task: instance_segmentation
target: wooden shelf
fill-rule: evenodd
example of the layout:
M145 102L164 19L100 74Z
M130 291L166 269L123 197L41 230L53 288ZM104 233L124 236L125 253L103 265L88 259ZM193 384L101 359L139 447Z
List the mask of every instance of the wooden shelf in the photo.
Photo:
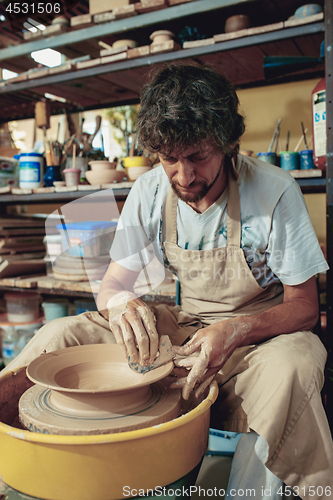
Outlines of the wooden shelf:
M61 192L57 193L35 194L18 195L12 194L0 194L0 204L6 205L39 204L45 204L58 203L62 202L67 203L85 196L90 195L97 192L94 190L92 191L83 191ZM118 189L114 188L113 193L116 200L119 201L126 199L131 188L122 188ZM91 201L95 202L99 200L98 196ZM87 201L89 201L89 197L87 197ZM105 201L105 197L104 199L100 201Z
M60 280L54 278L52 274L46 276L18 277L0 279L0 291L19 291L23 289L26 291L31 291L40 293L44 295L76 297L89 297L97 295L100 285L100 281L86 281L80 282ZM176 284L173 282L169 284L162 284L150 293L146 293L140 294L140 289L136 289L136 293L142 297L142 299L150 303L163 303L174 304L176 296Z
M48 92L66 101L53 100L51 108L52 114L62 114L65 108L67 113L137 103L149 69L153 66L173 61L195 61L205 64L211 64L226 75L238 87L250 85L267 85L263 71L263 56L282 54L319 57L321 44L324 38L324 22L305 19L301 25L291 26L286 21L297 6L297 0L281 0L278 11L271 0L246 0L241 3L241 8L260 24L235 38L217 42L213 36L223 32L223 20L239 7L239 0L194 0L153 12L73 30L54 36L11 46L0 50L0 66L8 62L17 64L33 51L47 47L65 51L77 49L77 56L88 56L93 58L88 67L81 67L74 62L70 69L65 64L62 72L48 74L48 70L31 73L26 78L20 74L21 81L0 81L0 99L1 113L0 122L34 117L34 104ZM174 51L103 63L96 56L96 44L100 41L112 44L115 39L126 36L137 40L140 46L148 46L151 27L169 29L179 34L184 26L184 18L189 25L197 25L208 33L214 43L193 46ZM324 75L324 64L299 73L296 78Z

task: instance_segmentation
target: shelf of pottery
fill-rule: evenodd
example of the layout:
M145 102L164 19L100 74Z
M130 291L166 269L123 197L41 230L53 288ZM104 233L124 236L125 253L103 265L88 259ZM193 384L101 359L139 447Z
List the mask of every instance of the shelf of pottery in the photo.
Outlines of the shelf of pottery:
M238 10L231 0L144 0L135 3L125 0L109 2L120 5L104 13L99 0L90 0L90 13L66 19L59 17L42 31L37 29L37 33L25 32L23 43L0 50L0 64L4 67L8 64L27 64L26 60L31 51L47 47L57 49L67 57L66 62L53 68L37 68L36 64L27 70L19 72L18 76L0 82L0 103L7 97L3 120L25 117L32 113L31 104L24 92L35 97L44 96L46 87L53 94L66 100L65 102L52 101L52 114L62 109L87 109L137 101L147 72L152 65L170 61L198 58L203 63L215 63L223 67L228 76L236 85L264 81L262 66L262 54L275 55L277 48L274 42L280 45L279 53L302 55L311 51L311 55L318 54L324 31L324 16L322 7L315 11L297 13L296 7L300 2L291 2L277 13L269 0L258 4L248 0L241 3L242 11L250 14L232 14ZM297 44L290 43L295 37ZM287 17L281 20L281 13ZM275 22L277 14L279 21Z
M48 295L61 295L88 298L97 295L101 281L110 262L109 250L111 246L117 224L116 220L109 222L94 221L86 222L72 222L64 224L62 220L54 218L3 217L0 221L0 290L5 291L19 290L29 292L37 292ZM140 278L136 285L136 292L142 296L147 296L147 300L151 302L166 302L175 303L176 286L172 276L168 274L156 284L148 283ZM82 203L79 208L82 212Z

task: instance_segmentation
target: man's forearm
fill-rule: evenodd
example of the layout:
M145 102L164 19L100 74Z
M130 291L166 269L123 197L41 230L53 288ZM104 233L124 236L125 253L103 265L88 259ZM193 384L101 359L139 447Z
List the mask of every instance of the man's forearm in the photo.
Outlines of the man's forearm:
M229 321L241 324L246 324L250 327L248 332L239 345L238 347L247 345L260 343L281 334L286 334L304 330L311 330L316 324L318 316L318 308L313 304L309 304L301 299L283 303L275 306L259 314L239 316Z

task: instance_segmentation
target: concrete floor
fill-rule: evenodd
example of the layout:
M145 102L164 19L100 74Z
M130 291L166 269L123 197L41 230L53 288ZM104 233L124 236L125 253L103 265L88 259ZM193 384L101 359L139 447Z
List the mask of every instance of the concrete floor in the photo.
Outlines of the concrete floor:
M224 497L222 490L226 490L228 482L232 459L232 457L226 456L220 456L212 455L214 456L205 455L196 483L197 491L193 493L191 499L194 500L210 497L217 497L223 499ZM208 490L214 490L215 487L218 494L209 494ZM206 491L201 491L201 495L199 488Z

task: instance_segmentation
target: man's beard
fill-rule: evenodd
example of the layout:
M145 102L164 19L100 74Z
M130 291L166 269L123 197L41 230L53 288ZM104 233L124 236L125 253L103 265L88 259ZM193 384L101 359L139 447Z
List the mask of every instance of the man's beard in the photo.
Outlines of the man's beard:
M196 203L202 200L216 183L221 173L223 167L222 163L220 169L213 181L209 185L204 181L199 181L192 186L196 186L199 185L203 187L199 192L195 193L190 193L182 194L178 189L179 183L174 182L170 183L172 188L176 194L183 202L188 203Z

